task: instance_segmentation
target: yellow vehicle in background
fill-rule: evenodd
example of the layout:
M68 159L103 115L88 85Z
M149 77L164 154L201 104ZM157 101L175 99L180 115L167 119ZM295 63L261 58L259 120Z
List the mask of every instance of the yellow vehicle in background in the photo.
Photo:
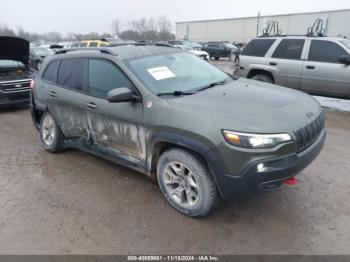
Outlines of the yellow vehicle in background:
M99 40L95 40L95 39L93 40L84 40L80 42L80 47L102 47L109 46L110 44L107 40L103 39Z

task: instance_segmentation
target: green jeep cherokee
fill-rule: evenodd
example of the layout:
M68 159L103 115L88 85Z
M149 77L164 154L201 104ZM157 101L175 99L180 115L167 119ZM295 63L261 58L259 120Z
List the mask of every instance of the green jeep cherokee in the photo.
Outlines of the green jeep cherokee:
M48 59L36 79L32 94L32 117L39 131L42 145L48 152L57 152L67 148L78 148L157 178L160 189L166 199L177 211L192 217L201 217L210 214L216 207L221 199L229 200L276 189L299 173L317 157L325 141L324 114L318 102L308 95L301 92L265 83L244 79L236 79L193 55L176 48L145 46L121 46L111 48L83 50L64 50Z

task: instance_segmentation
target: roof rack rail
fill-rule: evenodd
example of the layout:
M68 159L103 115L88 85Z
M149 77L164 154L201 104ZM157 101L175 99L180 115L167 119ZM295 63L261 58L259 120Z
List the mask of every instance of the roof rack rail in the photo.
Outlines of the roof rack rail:
M65 54L70 52L81 51L93 51L97 52L98 51L105 54L113 55L117 56L118 54L107 48L99 48L79 47L77 48L72 48L62 49L55 52L55 54Z
M307 32L307 36L314 36L323 37L324 35L325 30L324 25L324 21L322 19L318 18L317 18L312 26L308 28Z
M261 37L277 36L281 36L282 34L282 30L279 29L279 25L278 21L274 20L271 21L270 20L266 28L263 29L263 33Z
M155 46L170 47L174 47L174 46L168 43L158 42L125 42L123 43L112 43L107 47L111 47L126 46L126 45L133 46Z

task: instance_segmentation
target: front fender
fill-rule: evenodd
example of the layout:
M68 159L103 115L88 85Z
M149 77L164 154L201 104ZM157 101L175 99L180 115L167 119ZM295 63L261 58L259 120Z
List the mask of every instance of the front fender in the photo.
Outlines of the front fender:
M191 138L184 136L167 132L157 132L151 137L147 151L147 169L148 173L152 173L152 159L154 155L154 151L157 143L161 142L168 143L182 147L190 150L196 152L200 156L201 156L208 166L213 176L220 194L222 197L221 187L222 189L222 179L219 178L224 175L219 165L216 157L209 147L201 142Z

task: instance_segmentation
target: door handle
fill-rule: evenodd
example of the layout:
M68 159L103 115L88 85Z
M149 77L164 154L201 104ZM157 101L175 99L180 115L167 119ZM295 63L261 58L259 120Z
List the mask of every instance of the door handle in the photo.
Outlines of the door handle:
M57 97L57 93L53 91L49 91L48 94L52 97Z
M95 103L91 102L86 102L88 103L85 103L86 106L93 109L99 108L98 107Z
M271 67L272 66L276 66L278 64L275 62L270 62Z
M307 65L306 68L312 70L316 69L315 68L315 66L309 65Z

